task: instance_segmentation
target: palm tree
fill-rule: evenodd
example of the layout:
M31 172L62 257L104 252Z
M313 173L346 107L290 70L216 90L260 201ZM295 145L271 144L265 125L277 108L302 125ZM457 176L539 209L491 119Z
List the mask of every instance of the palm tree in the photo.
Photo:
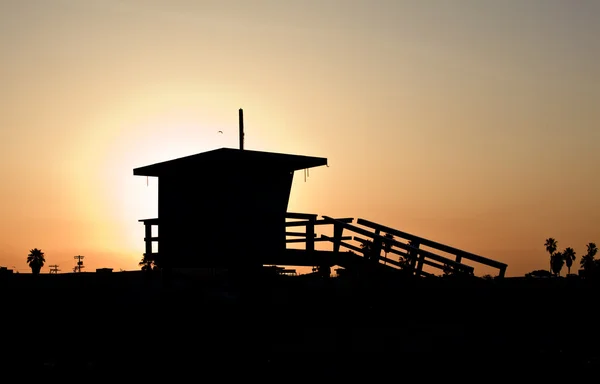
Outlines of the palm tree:
M392 245L390 241L394 239L394 237L392 234L388 233L387 233L384 235L385 239L383 244L384 246L384 254L385 252L384 261L384 265L386 264L387 260L387 256L388 254L391 250Z
M553 238L547 238L544 245L546 249L546 250L550 255L550 272L552 273L553 271L552 258L557 249L557 241Z
M573 248L569 247L567 247L563 252L562 254L568 269L568 274L570 274L570 269L576 257L576 253Z
M30 267L31 268L34 275L38 275L45 262L44 253L39 249L35 248L33 249L32 249L27 257L27 262Z
M595 265L595 261L594 258L596 254L598 251L598 249L595 243L591 243L587 244L587 253L580 259L580 263L586 274L586 275L590 273L593 269Z
M564 258L562 253L560 252L556 252L552 255L551 260L551 270L555 275L560 276L560 273L562 268L564 264Z
M598 249L595 243L591 242L588 244L587 245L587 254L589 254L592 258L597 254L598 250Z

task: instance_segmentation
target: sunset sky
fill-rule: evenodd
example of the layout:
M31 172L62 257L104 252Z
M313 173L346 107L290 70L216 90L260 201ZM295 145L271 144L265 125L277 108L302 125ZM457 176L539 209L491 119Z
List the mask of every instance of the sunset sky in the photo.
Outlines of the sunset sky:
M244 108L247 149L327 157L331 166L312 169L306 183L301 171L296 174L288 210L344 217L360 217L505 262L508 277L549 267L543 241L552 235L561 249L570 245L577 252L576 269L587 242L600 242L600 1L513 0L413 0L199 1L195 0L0 0L0 264L27 273L26 256L32 247L46 252L46 266L57 263L64 272L74 267L73 255L82 254L88 271L100 267L135 270L144 248L142 219L157 217L157 180L133 176L132 168L222 147L238 148L238 108Z

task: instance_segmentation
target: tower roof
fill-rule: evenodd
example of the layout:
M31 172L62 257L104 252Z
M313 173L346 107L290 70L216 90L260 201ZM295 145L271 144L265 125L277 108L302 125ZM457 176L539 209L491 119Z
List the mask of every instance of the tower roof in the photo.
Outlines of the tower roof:
M226 148L221 148L214 150L200 153L136 168L133 171L134 175L145 176L153 176L158 177L169 174L178 174L195 173L203 169L213 169L213 170L238 168L255 169L278 172L285 171L291 172L297 170L306 169L323 165L327 165L327 158L257 151Z

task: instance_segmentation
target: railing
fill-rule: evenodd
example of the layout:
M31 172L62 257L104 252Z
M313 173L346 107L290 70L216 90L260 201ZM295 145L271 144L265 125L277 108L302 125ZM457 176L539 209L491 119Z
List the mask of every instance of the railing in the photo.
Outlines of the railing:
M137 221L144 223L145 229L145 235L144 239L145 245L145 251L143 256L148 257L155 259L155 254L152 250L152 245L154 241L158 243L159 237L152 237L152 226L158 226L159 222L159 218L153 218L151 219L142 219Z
M499 277L504 277L507 268L507 264L491 259L487 258L427 239L404 232L382 225L363 219L358 219L356 223L374 229L376 233L384 232L409 241L411 246L418 249L420 246L424 246L441 251L454 256L456 263L462 263L462 259L470 260L480 264L498 269L499 273ZM427 264L431 265L426 258L429 253L420 250L416 253L425 255L425 257L412 260L417 260L417 268L422 269L422 264Z
M398 269L406 269L419 276L427 276L432 274L422 270L425 265L444 271L448 269L452 271L470 274L474 273L474 267L463 263L462 260L469 260L476 263L498 269L498 277L504 277L507 268L506 264L427 239L420 237L360 218L353 224L354 218L334 218L324 215L320 220L317 214L294 213L288 212L285 218L293 221L286 221L286 244L304 243L307 255L316 251L315 246L316 242L327 242L332 244L332 248L329 252L338 260L342 257L352 257L346 252L340 252L342 248L363 255L360 259L371 262L375 265ZM145 225L145 253L154 259L157 254L152 252L154 242L158 242L159 237L152 237L152 226L158 226L159 218L138 220ZM333 236L322 234L318 235L316 229L323 226L333 226ZM397 261L387 256L391 254L399 257ZM436 251L448 254L453 258L440 255ZM296 231L295 228L303 228L305 231ZM421 249L422 245L432 250ZM380 257L383 250L385 257ZM345 232L351 234L344 236Z
M368 260L378 263L389 264L397 268L409 269L413 273L417 275L431 275L423 270L423 266L427 265L443 271L448 270L470 274L474 273L474 267L462 263L463 259L498 269L498 277L504 277L507 265L503 263L436 242L363 219L356 220L358 225L354 225L352 218L335 219L324 215L320 220L317 214L310 214L288 213L285 218L300 220L287 222L285 227L292 227L305 226L305 232L286 232L286 236L299 238L286 239L286 243L299 243L306 242L306 251L314 251L314 241L328 241L333 243L333 252L338 254L341 247L364 255ZM318 225L333 225L333 238L325 235L317 236L314 228ZM436 250L452 255L454 259L434 253ZM398 261L388 258L388 254L399 256ZM345 231L353 232L353 236L343 236ZM387 254L385 258L380 257L383 250ZM348 243L349 240L353 240L360 245ZM433 250L431 251L419 247L425 246ZM403 243L400 239L408 241Z
M331 225L331 223L324 219L317 219L318 215L314 214L292 213L288 212L286 215L286 219L298 219L295 221L290 221L286 222L286 228L291 227L305 227L305 232L296 232L286 231L286 236L295 237L300 237L293 239L286 239L286 243L306 243L306 251L315 251L315 242L320 242L324 241L333 242L334 246L334 251L338 251L342 240L351 240L351 236L342 237L342 234L336 232L337 227L334 227L334 234L333 238L325 235L318 237L315 231L316 226ZM351 223L354 218L341 218L337 220L343 223Z

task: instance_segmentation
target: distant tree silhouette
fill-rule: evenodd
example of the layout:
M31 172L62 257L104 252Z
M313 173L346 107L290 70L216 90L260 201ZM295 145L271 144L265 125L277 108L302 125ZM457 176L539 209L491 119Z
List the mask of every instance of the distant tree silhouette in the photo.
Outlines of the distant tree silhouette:
M363 254L366 259L370 259L371 255L372 245L372 241L368 240L364 241L366 242L361 243L360 247L362 250Z
M568 270L568 274L570 274L570 270L573 263L576 257L576 253L573 248L569 247L567 247L562 253L564 260Z
M462 277L473 276L473 272L472 271L468 271L463 268L459 266L454 266L444 263L442 271L443 271L442 277Z
M556 252L552 255L551 260L551 269L554 274L554 275L559 276L565 261L562 253L558 252Z
M388 254L391 250L392 245L390 241L388 240L393 240L394 238L393 234L387 233L384 235L385 239L383 243L384 247L384 266L387 262L387 256Z
M156 270L159 268L158 267L155 262L152 258L146 255L144 255L142 259L138 264L141 267L142 271L149 271Z
M550 268L549 270L552 274L553 270L553 256L557 249L557 241L553 238L547 238L544 245L546 250L550 255Z
M525 274L525 277L530 278L547 278L552 276L553 275L552 272L549 271L544 269L539 269L541 270L535 270L531 272Z
M595 243L587 243L587 252L580 260L581 267L583 268L584 272L587 276L590 276L595 268L596 264L595 256L598 251L598 249Z
M45 262L44 252L39 249L35 248L31 249L29 254L27 257L27 262L32 271L33 275L38 275Z

